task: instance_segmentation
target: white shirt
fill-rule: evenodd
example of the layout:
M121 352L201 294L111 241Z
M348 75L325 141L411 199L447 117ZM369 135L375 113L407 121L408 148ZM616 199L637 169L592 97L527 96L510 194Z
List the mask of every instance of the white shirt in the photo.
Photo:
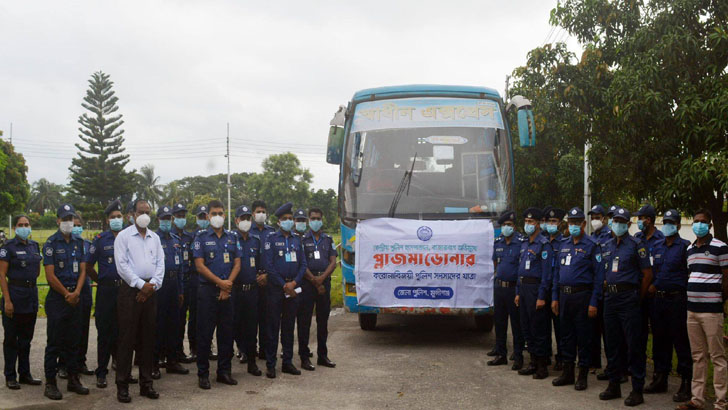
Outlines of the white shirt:
M121 231L117 236L114 242L114 257L118 275L131 287L142 289L146 281L154 285L155 290L159 290L162 286L165 270L165 260L164 253L159 236L150 230L146 228L146 236L142 237L135 224Z

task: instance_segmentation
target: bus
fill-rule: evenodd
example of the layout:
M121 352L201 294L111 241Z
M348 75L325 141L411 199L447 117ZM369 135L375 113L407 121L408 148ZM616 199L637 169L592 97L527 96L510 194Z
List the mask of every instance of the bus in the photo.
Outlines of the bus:
M343 298L346 311L358 314L360 326L363 330L374 330L378 314L432 314L473 316L477 329L490 331L493 325L492 307L467 308L377 307L358 304L355 271L357 260L354 243L357 224L370 218L396 218L426 220L465 220L486 218L492 220L496 236L501 233L496 221L501 212L514 208L514 176L512 141L506 113L513 110L517 117L520 145L526 147L535 146L535 130L531 102L522 96L515 96L506 105L496 89L472 86L422 85L405 85L367 89L356 92L347 106L340 106L330 124L326 162L339 166L338 209L341 225L341 257Z

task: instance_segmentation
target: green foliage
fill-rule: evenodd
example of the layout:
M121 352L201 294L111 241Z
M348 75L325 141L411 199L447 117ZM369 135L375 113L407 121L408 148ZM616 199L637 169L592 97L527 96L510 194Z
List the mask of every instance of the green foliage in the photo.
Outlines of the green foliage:
M24 158L21 154L15 152L13 146L8 142L0 141L0 215L6 219L8 215L12 215L24 210L29 199L30 194L29 185L27 181L27 168Z
M64 200L63 192L65 191L65 187L62 185L53 183L42 177L41 179L33 183L31 188L30 199L28 206L29 211L38 212L41 216L48 212L54 213Z
M136 185L135 197L147 200L150 204L154 211L161 204L160 201L163 195L163 189L159 182L159 177L155 175L154 165L148 164L141 167L139 173L134 175L134 182Z

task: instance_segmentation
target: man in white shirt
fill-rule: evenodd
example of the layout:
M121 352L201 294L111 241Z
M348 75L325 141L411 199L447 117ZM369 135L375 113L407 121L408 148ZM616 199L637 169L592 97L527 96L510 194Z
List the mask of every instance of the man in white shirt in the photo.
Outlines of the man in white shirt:
M134 205L134 224L121 231L117 236L114 243L114 257L118 273L123 280L118 293L119 330L116 377L118 402L129 403L131 399L128 390L128 380L131 375L132 355L136 344L140 356L139 365L140 395L156 400L160 396L152 387L153 353L155 341L156 315L156 293L163 284L165 265L164 254L159 237L149 229L151 207L146 200L137 200Z

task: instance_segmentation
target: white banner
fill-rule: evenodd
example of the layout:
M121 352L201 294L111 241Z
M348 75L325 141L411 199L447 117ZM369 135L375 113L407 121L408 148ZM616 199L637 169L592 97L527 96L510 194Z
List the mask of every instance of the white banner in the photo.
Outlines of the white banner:
M428 221L388 218L378 218L361 221L356 228L355 253L355 270L357 297L359 305L378 307L488 308L493 305L493 282L494 268L492 260L494 237L493 225L490 220L483 219L456 221Z

